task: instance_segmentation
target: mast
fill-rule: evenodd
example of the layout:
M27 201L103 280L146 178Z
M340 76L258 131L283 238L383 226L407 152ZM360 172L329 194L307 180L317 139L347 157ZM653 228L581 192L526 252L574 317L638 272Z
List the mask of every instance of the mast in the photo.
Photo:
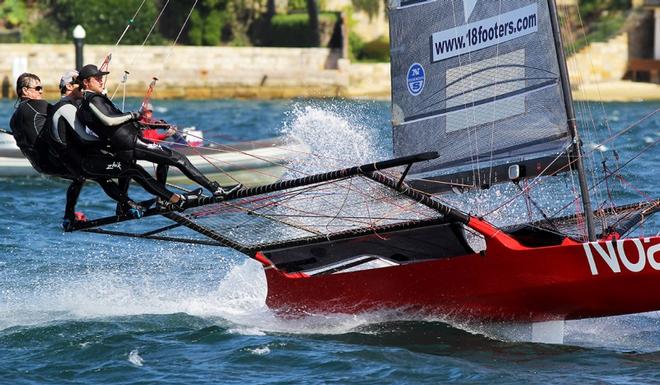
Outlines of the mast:
M577 129L576 119L565 56L559 29L558 16L556 4L555 0L548 0L550 17L558 60L564 102L568 118L567 122L569 130L573 140L573 149L576 160L576 164L583 208L585 216L588 236L589 241L596 241L593 211L591 205L588 186L582 158L582 148Z

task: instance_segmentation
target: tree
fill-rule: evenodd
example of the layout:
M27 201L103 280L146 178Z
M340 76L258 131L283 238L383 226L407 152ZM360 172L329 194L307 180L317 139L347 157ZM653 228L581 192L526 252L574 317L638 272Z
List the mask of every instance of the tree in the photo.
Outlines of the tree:
M52 12L50 16L61 29L69 35L71 30L78 24L82 25L87 33L87 42L94 44L115 44L143 1L140 0L115 0L93 1L63 0L53 0L50 8ZM122 44L142 44L153 24L160 10L158 2L148 1L143 4L139 13L132 22L131 28L122 40ZM156 32L152 32L148 42L152 44L162 44L162 37Z
M317 5L316 0L306 0L308 17L309 17L309 23L311 42L313 47L317 47L320 46L320 41L319 18L319 10Z

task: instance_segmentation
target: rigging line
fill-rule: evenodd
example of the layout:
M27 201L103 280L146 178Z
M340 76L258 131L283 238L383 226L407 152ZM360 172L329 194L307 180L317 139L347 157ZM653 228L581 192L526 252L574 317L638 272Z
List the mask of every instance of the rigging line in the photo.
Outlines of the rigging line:
M308 173L302 172L293 168L254 154L251 154L244 150L239 150L238 148L228 145L219 143L209 140L205 140L203 137L189 133L186 133L186 135L196 138L219 147L223 147L235 152L257 159L264 161L264 162L283 167L290 171L299 172L306 175L311 175ZM175 128L175 131L182 133L178 128Z
M619 131L613 135L606 139L593 149L590 151L594 151L598 148L610 142L631 129L636 127L644 121L660 111L660 108L657 109L648 114L636 121L631 124L627 127Z
M539 181L541 176L559 159L565 154L562 152L555 157L529 184L527 184L523 190L515 195L511 198L487 213L482 215L484 217L488 216L506 206L521 196L522 193L527 191Z
M391 198L395 198L401 194L398 194L393 197L388 197L386 196L380 197L373 195L369 195L365 192L358 190L352 182L351 187L341 186L340 187L348 189L348 193L352 191L364 196L369 199L359 202L352 202L350 207L358 207L364 205L368 205L369 202L374 201L382 201ZM410 210L409 207L417 203L415 200L406 205L399 205L394 202L387 202L397 208L399 212L408 212L420 215L428 216L428 213L421 213L414 210ZM298 212L317 214L300 208L283 206ZM324 200L328 207L333 207L337 204L331 200ZM334 207L338 212L342 211L345 204L343 204L339 207ZM362 223L359 224L367 225L370 223Z
M607 114L606 114L604 105L599 84L599 82L596 82L596 88L598 95L598 100L604 117L604 121L610 135L612 134L611 127L607 118ZM581 14L579 7L576 7L579 22L582 27L584 26ZM590 44L584 28L582 28L582 34L587 45ZM594 68L593 61L593 57L587 52L587 56L590 62L591 67ZM615 157L615 164L618 168L619 164L618 157Z
M256 168L251 171L257 174L278 179L282 175L268 172L262 171ZM233 163L226 160L219 159L210 157L214 154L208 156L211 160L204 159L208 162L213 166L215 165L209 162L219 162L226 165L231 166ZM195 146L188 144L176 144L175 142L176 146L174 149L185 147L183 148L192 148L196 149L195 152L200 150ZM275 161L268 161L260 159L272 166L286 168L284 165ZM220 154L220 155L228 153L232 151L224 150L218 150L211 148L207 147L203 149L214 151L215 150L216 154ZM278 159L283 162L286 158L271 157L274 159ZM163 140L158 140L157 143L166 142ZM195 137L195 136L188 133L186 135L190 136ZM251 155L246 153L244 155L249 156ZM180 132L177 128L175 131ZM265 166L260 168L266 168ZM222 171L225 172L230 172L228 171Z
M579 115L585 123L582 127L585 139L595 142L596 136L596 124L591 107L591 103L583 101L574 102ZM585 156L585 162L589 163L591 167L587 170L590 174L593 182L597 179L596 171L597 169L596 165L595 154L589 156ZM571 53L570 59L573 64L573 67L577 72L581 67L578 62L577 54L574 43L570 46ZM571 42L575 42L577 39L573 36L572 29L567 26L570 20L563 20L565 34L567 35ZM602 192L596 189L595 193L597 200L602 200ZM597 154L602 161L604 159L604 155L601 153Z
M489 174L488 185L492 184L493 158L494 151L493 147L494 143L495 119L494 121L495 113L495 103L493 103L491 109L491 132L490 145L489 168ZM496 66L499 67L499 52L500 42L498 39L496 46ZM502 21L500 19L502 12L502 0L499 1L498 18L498 22Z
M614 170L608 175L604 177L600 180L596 182L594 186L590 187L590 190L596 186L600 185L607 179L611 177L616 175L618 172L644 153L657 144L660 140L660 139L656 139L655 141L649 144L639 152L624 163ZM579 198L576 198L572 201L571 201L557 211L550 216L553 217L560 213L572 204L574 200Z
M151 34L155 28L165 9L169 3L170 0L167 0L165 4L152 24L149 31L146 36L142 43L139 47L142 49L146 43ZM124 76L119 84L118 84L110 98L112 100L122 83L125 86L128 76L128 71L124 70ZM126 67L131 68L138 54L134 54L131 58L130 62ZM125 34L128 29L124 30L124 34ZM119 40L115 46L115 47L119 44ZM140 8L143 6L141 4Z
M278 163L265 157L250 153L245 150L241 150L235 147L217 142L205 139L199 136L193 134L187 133L187 135L201 140L219 147L228 149L232 151L232 152L236 152L255 159L261 160L265 162L273 165L282 167L290 171L299 173L305 175L311 175L311 173L298 170L294 168L284 164ZM333 159L332 157L328 157L324 159L342 160L345 161L349 159ZM287 148L282 150L289 151L294 151L294 150ZM306 154L315 155L311 153L307 153L299 151ZM177 129L174 129L178 132L182 132Z
M614 135L615 137L620 135L634 127L660 110L660 108L642 118L625 129ZM560 154L540 173L538 174L526 188L527 189L532 187L537 183L537 179L541 177L547 170L562 154ZM520 196L520 194L518 194L509 200L484 215L485 216L490 215L509 204ZM556 171L555 173L564 172L567 167L572 171L572 164L577 160L573 159ZM657 144L657 140L652 143L624 164L624 166L644 152L650 147ZM550 216L553 217L565 209L572 204L572 200L571 202ZM612 171L611 175L617 173L623 166L621 166ZM596 185L601 184L604 179L603 179L588 189L591 190ZM587 156L596 150L595 148L584 154ZM605 144L614 138L611 138L602 143ZM609 176L605 177L609 179Z
M280 163L276 162L276 160L283 161L287 158L274 156L266 157L262 157L246 152L252 150L241 150L230 145L211 140L207 138L189 133L184 133L187 135L194 138L199 139L203 142L218 147L218 149L207 147L208 150L215 151L218 153L231 152L236 152L252 158L258 159L275 166L283 167L291 171L300 173L304 175L310 175L310 173L301 171L294 168L286 166ZM284 151L311 156L322 160L326 159L338 161L352 161L352 159L332 157L295 149L287 146L279 148ZM176 132L183 134L184 132L175 127ZM186 147L192 147L189 144L180 145ZM172 125L166 124L165 123L163 127ZM230 164L232 163L224 161L224 163Z
M175 39L167 50L167 54L165 58L162 62L161 70L165 67L174 49L174 47L177 43L182 33L186 26L193 11L197 4L198 0L195 0L186 18L182 24ZM151 99L152 94L155 86L155 82L161 76L153 76L154 81L150 85L147 94L144 99L142 104L143 108ZM167 0L156 20L152 26L149 32L142 45L143 47L146 42L149 36L155 27L163 13L168 4L170 0Z
M126 34L129 29L133 23L135 19L139 13L146 0L143 0L142 2L133 16L129 21L124 30L115 44L115 47L117 47Z
M140 46L140 48L144 47L148 39L155 28L159 20L164 12L170 1L171 0L167 0L160 12L153 23L150 29L145 38Z
M174 41L171 45L166 57L163 63L167 63L167 62L173 51L173 48L177 43L191 16L191 15L195 8L199 0L195 0L195 1L192 6L177 35Z
M653 201L654 200L651 196L644 192L638 189L621 175L619 174L615 174L614 177L618 179L624 184L628 186L632 189L639 195L643 197L649 202Z
M470 147L470 154L471 160L470 164L472 169L473 177L473 181L477 182L477 176L479 176L478 158L476 167L474 161L475 151L472 151L472 147L471 132L469 127L466 131L468 143ZM462 77L465 77L468 70L467 70L463 64L463 56L458 54L458 68L460 69ZM457 2L451 1L452 9L452 15L454 26L458 25L456 14L456 8L455 3ZM461 88L463 98L465 98L466 93L469 91L462 87ZM464 123L469 125L467 113L464 116ZM455 29L455 37L458 38L458 29ZM471 61L471 56L468 52L468 61ZM470 76L470 82L472 82L472 78ZM476 128L474 134L476 138ZM478 157L478 151L476 156ZM464 21L467 23L467 20Z

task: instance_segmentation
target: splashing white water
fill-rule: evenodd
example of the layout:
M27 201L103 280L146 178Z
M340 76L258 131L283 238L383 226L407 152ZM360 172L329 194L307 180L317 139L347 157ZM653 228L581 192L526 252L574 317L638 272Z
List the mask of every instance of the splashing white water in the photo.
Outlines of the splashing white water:
M134 349L129 353L128 360L130 363L138 367L142 367L144 365L144 361L142 357L139 354L138 350Z
M306 144L310 149L310 154L302 154L289 162L289 166L298 172L291 177L298 177L306 174L317 173L371 162L388 157L387 152L378 145L378 132L375 128L366 126L358 123L369 119L360 115L360 111L348 111L338 106L322 107L308 106L296 106L290 114L291 120L285 124L281 131L288 139Z
M259 347L252 349L247 349L247 351L254 355L258 355L258 356L270 354L271 350L268 346L263 346L265 347Z

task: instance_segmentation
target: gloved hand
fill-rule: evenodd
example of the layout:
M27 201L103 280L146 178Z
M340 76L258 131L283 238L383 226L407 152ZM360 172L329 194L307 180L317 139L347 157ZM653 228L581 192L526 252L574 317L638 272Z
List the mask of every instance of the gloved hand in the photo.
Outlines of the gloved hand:
M130 113L133 121L138 121L142 118L143 112L142 114L142 110L138 110L140 111L131 111Z

